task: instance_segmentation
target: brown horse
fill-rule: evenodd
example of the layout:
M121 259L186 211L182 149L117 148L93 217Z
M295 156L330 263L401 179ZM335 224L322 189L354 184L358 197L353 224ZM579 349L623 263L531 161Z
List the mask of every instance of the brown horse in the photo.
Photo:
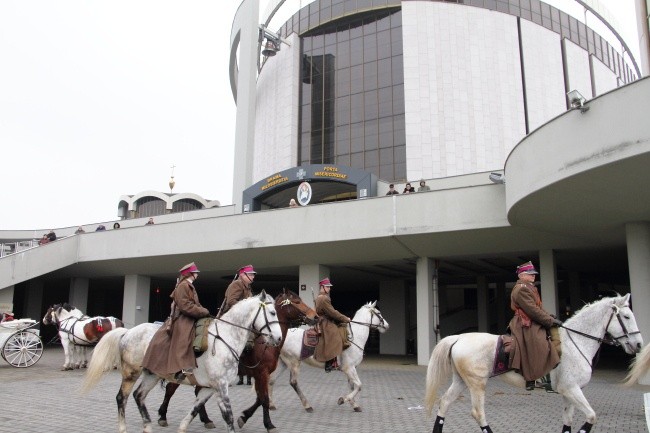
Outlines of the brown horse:
M107 317L97 316L83 326L83 331L88 341L98 341L107 333L115 328L124 327L124 324L121 320L114 317Z
M252 349L246 349L240 357L239 362L240 371L255 379L255 389L257 397L255 403L243 412L237 421L240 429L246 422L255 412L260 405L263 409L263 423L268 432L273 433L276 429L270 420L268 386L271 373L276 369L281 349L291 323L300 321L309 324L316 324L317 316L314 310L305 304L297 294L289 290L284 289L282 293L275 298L276 311L282 332L282 341L279 346L272 347L265 345L259 338L254 340ZM174 383L167 383L164 401L158 411L160 417L157 423L162 426L167 426L166 414L170 398L174 393L179 385ZM200 419L206 428L214 428L214 424L209 418L204 406L200 406L199 413ZM199 386L194 392L198 392Z

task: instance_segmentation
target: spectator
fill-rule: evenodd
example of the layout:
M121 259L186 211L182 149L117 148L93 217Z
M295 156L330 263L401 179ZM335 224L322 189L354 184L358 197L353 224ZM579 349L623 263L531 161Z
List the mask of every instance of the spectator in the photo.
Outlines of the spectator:
M399 194L397 190L395 190L394 186L395 185L391 183L389 186L389 189L386 195L394 195Z
M154 221L152 217L150 217L148 221L145 225L154 225Z
M298 205L295 199L293 198L292 198L289 203L289 207L293 208L298 207Z
M84 231L83 226L79 226L77 230L76 229L75 234L80 234L85 233L85 229Z
M42 238L39 240L38 245L43 245L49 243L50 241L47 234L44 234Z
M423 192L430 191L430 187L426 185L425 179L424 181L423 178L420 182L420 185L417 191L419 192Z
M411 186L411 184L410 183L406 183L404 190L403 189L403 194L415 193L415 188Z
M57 237L53 230L49 230L51 231L47 234L47 238L48 238L50 242L54 241L58 238Z
M97 232L98 231L105 231L106 229L104 225L99 225L96 229L95 231Z
M113 229L119 229L121 227L119 223L117 222L116 221L113 225Z

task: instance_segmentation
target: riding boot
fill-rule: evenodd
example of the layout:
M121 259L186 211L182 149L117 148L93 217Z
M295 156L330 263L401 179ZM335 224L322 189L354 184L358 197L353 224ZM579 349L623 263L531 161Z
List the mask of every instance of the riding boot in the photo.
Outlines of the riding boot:
M324 368L326 373L330 373L332 370L332 360L329 360L325 362L325 366Z
M240 375L239 378L239 382L238 380L237 385L243 385L244 381L243 383L243 375Z
M528 391L533 391L535 388L535 382L534 380L532 381L526 381L525 389Z
M247 376L247 385L252 385L250 376Z

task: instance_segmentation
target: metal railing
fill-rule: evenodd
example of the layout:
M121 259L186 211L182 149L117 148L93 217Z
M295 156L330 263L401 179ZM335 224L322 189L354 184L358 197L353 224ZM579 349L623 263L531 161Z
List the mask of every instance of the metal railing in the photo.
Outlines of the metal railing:
M38 246L38 240L34 239L30 240L19 241L10 243L0 243L0 257L2 257L22 251L31 248Z

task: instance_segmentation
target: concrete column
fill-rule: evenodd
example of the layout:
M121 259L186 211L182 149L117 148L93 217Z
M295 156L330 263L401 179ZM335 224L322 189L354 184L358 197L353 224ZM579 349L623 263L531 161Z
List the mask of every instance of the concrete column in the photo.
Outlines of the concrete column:
M402 280L390 280L386 281L380 281L379 290L379 302L382 314L390 324L390 331L380 335L380 354L402 355L406 355L407 325L406 303L407 291L406 281Z
M41 321L46 309L42 307L43 297L43 292L44 286L42 280L31 280L27 282L26 295L24 305L25 305L22 317L20 318L30 318L34 320Z
M631 295L632 306L639 329L644 337L646 345L650 338L650 318L647 313L650 309L650 269L648 265L650 264L650 223L630 223L626 224L626 233L629 273L630 277ZM639 383L645 385L650 385L650 371L645 376L640 379Z
M510 300L506 297L505 282L501 281L496 283L496 302L497 324L497 333L501 333L505 332L509 319L505 313L507 307L510 303Z
M553 250L549 249L539 251L540 267L541 293L544 309L549 313L560 317L557 284L557 275L555 255Z
M317 264L312 264L308 265L300 265L299 270L299 295L305 304L309 305L310 307L314 308L314 298L318 296L319 288L319 281L324 278L329 277L330 271L329 267L324 266ZM336 280L331 283L336 285Z
M4 312L6 311L13 312L14 286L12 285L0 290L0 312ZM16 318L22 318L16 315L18 313L14 312Z
M434 302L433 287L434 263L432 259L425 257L421 257L417 259L416 283L417 315L417 355L418 365L427 365L431 353L433 349L435 340L434 323Z
M69 297L69 303L77 308L81 311L87 313L88 300L89 278L79 278L73 277L70 282Z
M478 319L477 317L478 325L478 332L489 332L489 307L488 303L489 301L488 284L486 276L479 276L477 279L477 309Z
M128 329L142 323L148 322L149 318L150 279L150 277L139 275L126 275L124 285L123 307L122 320Z
M242 2L237 13L242 19L240 34L237 79L235 146L233 189L232 199L236 213L242 212L242 192L253 183L252 175L253 169L253 153L255 136L257 61L260 55L258 51L259 19L259 2L255 0L247 0Z

